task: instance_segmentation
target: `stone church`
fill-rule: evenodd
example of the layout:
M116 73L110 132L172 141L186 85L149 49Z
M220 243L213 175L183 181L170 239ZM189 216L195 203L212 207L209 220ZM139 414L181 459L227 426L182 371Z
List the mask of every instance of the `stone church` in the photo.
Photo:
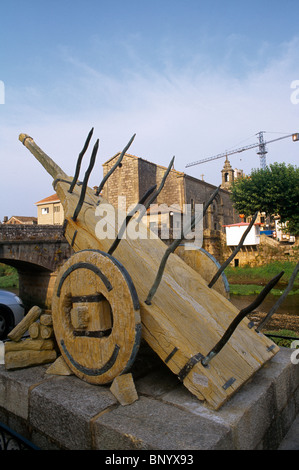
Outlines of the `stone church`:
M133 155L125 154L121 163L107 181L103 189L103 197L116 207L118 203L118 196L125 196L127 207L137 204L148 188L156 184L158 188L167 168ZM229 186L234 178L235 172L226 159L222 174L222 183L218 194L208 209L203 223L204 235L203 247L208 251L217 255L217 245L224 234L224 226L241 221L233 206L230 197ZM159 205L164 204L170 207L179 207L182 212L185 204L189 204L191 208L198 204L205 204L216 189L213 185L176 170L172 167L164 186L155 203ZM105 176L115 163L120 154L118 153L103 164L103 175ZM167 214L168 219L170 214Z

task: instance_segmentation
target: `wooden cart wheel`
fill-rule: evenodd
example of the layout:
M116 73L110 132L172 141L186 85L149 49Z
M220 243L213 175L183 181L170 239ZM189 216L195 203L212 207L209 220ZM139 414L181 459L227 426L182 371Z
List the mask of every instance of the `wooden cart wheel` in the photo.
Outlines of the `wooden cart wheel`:
M133 363L139 348L141 337L141 324L138 297L132 281L127 271L115 258L103 252L95 250L84 250L76 253L64 264L59 273L56 280L52 302L52 310L54 333L62 355L68 365L75 375L90 383L99 384L109 383L117 376L127 371Z

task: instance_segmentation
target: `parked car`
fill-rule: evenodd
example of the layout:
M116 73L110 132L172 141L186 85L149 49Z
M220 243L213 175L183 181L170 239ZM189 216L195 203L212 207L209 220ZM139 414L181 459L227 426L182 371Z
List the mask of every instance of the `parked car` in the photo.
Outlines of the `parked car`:
M0 290L0 341L6 338L8 333L22 320L25 314L25 310L21 299L15 294L4 290Z

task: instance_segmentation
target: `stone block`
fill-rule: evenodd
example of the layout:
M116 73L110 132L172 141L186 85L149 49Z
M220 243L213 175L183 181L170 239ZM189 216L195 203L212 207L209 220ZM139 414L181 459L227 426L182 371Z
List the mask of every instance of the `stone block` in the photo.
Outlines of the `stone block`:
M232 448L232 434L228 425L211 422L204 417L198 416L165 403L145 397L141 397L129 407L118 407L99 416L93 423L95 444L98 449L107 450L135 450L139 449L146 450L196 450L223 450Z
M28 417L30 390L38 383L42 382L45 372L45 368L41 366L35 367L28 369L23 369L12 371L6 371L4 365L0 365L0 407L4 408L8 411L19 417L27 419Z
M254 379L242 387L243 388L217 411L210 410L204 403L199 401L182 387L178 387L162 397L163 401L180 407L193 414L204 417L214 426L225 424L231 428L233 437L234 447L232 448L243 450L256 448L270 424L273 418L275 412L274 399L274 391L271 381L267 380L260 383Z
M298 450L299 448L299 415L298 415L292 424L292 426L289 430L283 441L278 448L278 450Z
M30 401L29 418L29 422L31 426L46 435L53 441L70 450L86 450L92 448L92 438L90 425L90 421L99 413L116 404L117 400L112 395L107 387L91 385L73 376L52 376L51 380L47 380L43 382L32 391Z
M280 352L273 357L261 370L257 375L259 377L267 378L275 383L275 392L276 406L279 412L287 405L289 398L299 386L299 366L291 363L291 356L292 350L288 348L280 348Z

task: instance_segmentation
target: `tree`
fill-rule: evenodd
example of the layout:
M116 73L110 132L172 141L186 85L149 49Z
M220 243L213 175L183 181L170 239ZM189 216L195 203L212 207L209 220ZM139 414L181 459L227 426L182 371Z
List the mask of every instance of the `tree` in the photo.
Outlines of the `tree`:
M288 231L294 235L299 235L299 170L296 166L288 165L284 163L274 163L266 167L266 169L256 169L251 172L250 176L237 179L231 187L233 203L238 212L248 216L254 214L256 211L265 212L269 215L279 215L281 222L288 222Z

